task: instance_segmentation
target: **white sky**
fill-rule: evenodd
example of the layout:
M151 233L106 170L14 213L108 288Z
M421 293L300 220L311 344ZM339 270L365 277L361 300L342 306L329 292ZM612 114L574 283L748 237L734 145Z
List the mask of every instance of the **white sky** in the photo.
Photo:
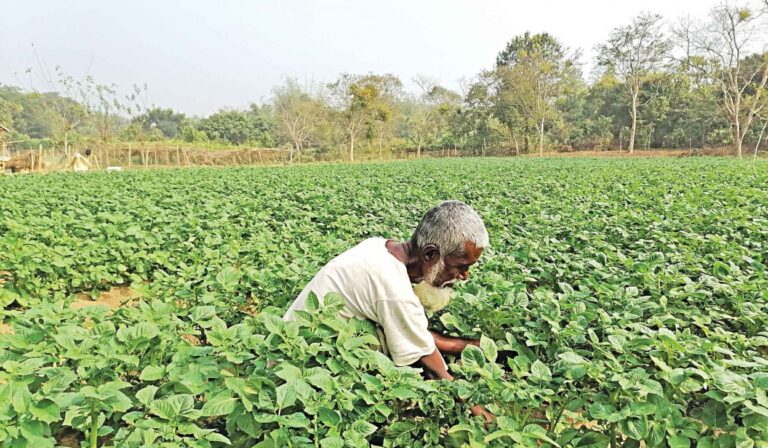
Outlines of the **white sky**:
M672 23L683 15L704 16L719 0L647 0L636 2L613 0L540 0L536 1L466 0L318 0L314 1L286 0L217 1L187 0L136 0L116 2L105 0L0 0L0 82L44 90L45 84L33 74L39 71L31 44L49 68L58 65L76 78L90 72L100 83L115 83L125 92L134 84L149 84L149 104L173 108L189 114L207 114L224 107L243 107L250 103L268 100L271 90L286 74L303 82L330 82L340 73L392 72L407 83L418 74L434 77L449 88L458 88L460 77L470 77L493 65L496 55L512 37L526 31L551 33L569 47L584 49L583 61L591 66L594 46L605 39L612 28L626 24L639 12L656 12ZM24 69L33 68L32 82Z

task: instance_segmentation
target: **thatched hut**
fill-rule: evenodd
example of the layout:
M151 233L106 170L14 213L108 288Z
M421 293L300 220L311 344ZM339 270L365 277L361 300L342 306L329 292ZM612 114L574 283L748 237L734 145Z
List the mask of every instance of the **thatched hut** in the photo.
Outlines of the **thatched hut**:
M14 173L25 171L31 171L42 170L45 168L45 164L40 155L34 151L30 151L25 153L17 155L13 157L5 163L5 169L9 169Z

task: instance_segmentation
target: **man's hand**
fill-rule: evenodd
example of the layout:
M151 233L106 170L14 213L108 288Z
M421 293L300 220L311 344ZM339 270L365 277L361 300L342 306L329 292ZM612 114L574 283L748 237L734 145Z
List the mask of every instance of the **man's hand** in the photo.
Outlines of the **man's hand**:
M430 331L435 341L437 349L441 352L456 355L460 354L468 345L474 345L479 347L480 341L476 339L468 339L445 336L433 331Z
M448 371L445 363L439 349L437 347L432 353L421 358L419 362L423 367L429 377L437 379L444 379L450 381L454 380Z
M419 361L423 367L428 377L435 379L441 379L453 381L453 376L449 373L439 348L436 348L431 354L423 357ZM490 412L480 405L475 405L470 408L472 416L482 416L485 420L485 426L488 428L495 418ZM463 346L470 345L479 345L479 341L475 344L470 340L464 340L469 342Z
M485 420L485 424L486 428L492 424L495 418L493 414L492 414L486 409L480 405L475 405L470 408L472 416L482 416Z

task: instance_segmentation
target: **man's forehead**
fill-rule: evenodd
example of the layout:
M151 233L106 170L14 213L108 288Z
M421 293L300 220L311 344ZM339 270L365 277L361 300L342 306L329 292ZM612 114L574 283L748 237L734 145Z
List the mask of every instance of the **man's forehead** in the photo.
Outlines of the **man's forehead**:
M470 264L475 262L479 259L483 252L483 248L478 248L472 241L468 241L464 243L464 248L465 250L463 254L456 255L451 258L460 263L468 263Z

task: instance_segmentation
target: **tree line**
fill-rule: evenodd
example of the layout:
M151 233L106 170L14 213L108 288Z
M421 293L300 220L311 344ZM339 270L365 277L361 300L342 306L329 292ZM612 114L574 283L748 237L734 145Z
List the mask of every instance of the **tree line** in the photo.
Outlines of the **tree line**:
M660 15L645 13L616 28L595 48L596 58L591 80L584 77L581 51L569 48L549 33L515 35L499 53L492 67L463 82L455 91L425 76L413 79L417 91L406 91L401 79L393 74L342 74L326 85L303 85L289 77L273 89L270 100L243 110L224 109L205 117L191 117L170 109L146 106L147 88L135 86L129 95L119 95L116 86L100 84L89 77L76 81L57 67L52 74L42 68L45 92L13 86L0 86L0 124L11 132L0 133L0 139L32 147L43 143L65 147L113 141L180 141L213 147L237 145L289 148L291 159L331 159L382 158L397 154L440 150L475 155L504 152L518 154L564 151L622 149L631 153L638 148L694 148L731 146L737 156L759 149L768 124L768 0L750 6L718 5L703 19L681 19L665 26Z

